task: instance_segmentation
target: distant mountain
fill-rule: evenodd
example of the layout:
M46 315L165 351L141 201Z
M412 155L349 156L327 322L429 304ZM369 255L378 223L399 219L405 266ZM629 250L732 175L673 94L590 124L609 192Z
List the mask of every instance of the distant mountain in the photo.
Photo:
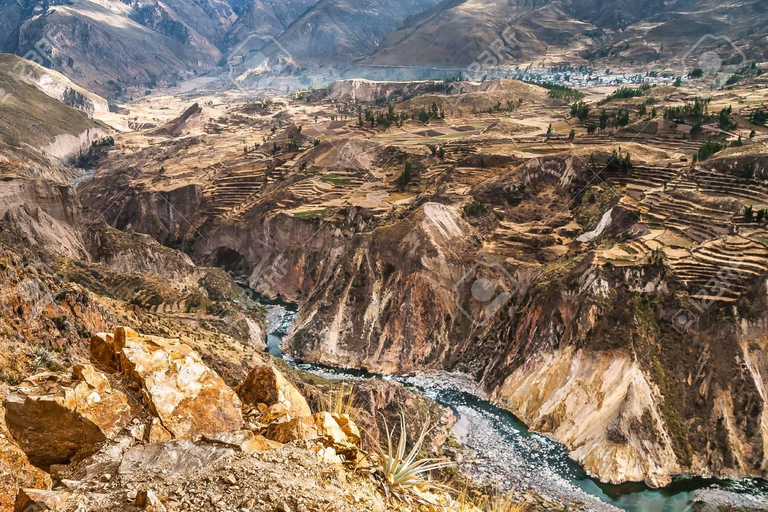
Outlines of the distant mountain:
M4 38L0 38L0 50L21 55L61 71L80 84L94 91L118 98L125 86L152 86L158 77L184 76L214 69L222 55L214 42L221 41L236 17L228 4L217 0L186 1L176 0L160 3L129 4L120 2L93 0L75 0L58 3L1 0L0 9Z
M544 2L496 0L445 0L437 7L412 18L385 40L380 49L361 62L365 64L394 66L398 65L415 66L426 65L452 67L464 67L475 61L486 61L482 53L489 50L495 40L503 41L503 46L495 46L493 58L499 54L510 64L546 55L552 48L577 48L589 39L585 34L595 26L579 20L564 12L560 2Z
M763 0L739 0L726 3L718 0L525 0L446 0L435 8L411 18L398 30L389 35L380 48L361 62L370 65L403 65L466 66L475 61L484 62L483 52L501 53L507 64L534 62L545 65L558 63L608 65L646 65L660 62L677 64L705 36L730 47L723 35L745 53L749 53L748 60L762 60L768 50L767 28L768 6ZM493 50L492 43L500 39L505 43L501 50ZM736 53L732 48L725 48L726 53Z
M477 61L493 65L498 61L507 66L524 65L586 64L594 67L676 65L688 53L704 52L698 41L708 38L728 54L724 60L762 60L768 56L768 6L764 0L732 0L726 4L719 0L379 0L170 0L166 1L128 0L121 2L102 0L0 0L0 50L23 55L66 74L79 84L111 98L122 98L126 88L149 88L205 73L221 74L245 41L252 40L243 59L259 51L271 57L275 52L289 53L290 72L318 67L353 69L362 76L378 67L407 67L461 70Z
M282 33L298 19L308 12L313 6L317 4L318 0L246 0L239 8L239 16L227 36L228 47L234 48L252 34L257 34L261 36L278 36Z
M299 61L306 64L314 63L331 64L345 63L375 51L388 35L399 28L407 19L435 6L439 0L378 0L374 2L370 0L320 0L303 15L286 28L279 38L280 43Z

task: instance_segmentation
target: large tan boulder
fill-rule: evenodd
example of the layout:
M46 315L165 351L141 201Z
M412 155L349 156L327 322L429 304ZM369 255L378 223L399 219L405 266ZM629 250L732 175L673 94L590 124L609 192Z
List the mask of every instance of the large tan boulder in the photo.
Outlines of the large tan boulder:
M61 491L42 490L25 488L20 490L16 498L14 508L14 512L33 512L56 511L62 511L66 509L66 505L68 500L71 495L67 492Z
M106 376L91 365L76 365L69 372L43 373L30 377L8 394L5 403L5 418L7 427L18 444L25 452L33 464L44 469L53 464L67 464L75 457L93 454L102 442L115 434L127 424L133 415L127 396L118 390L112 388Z
M25 453L13 442L10 434L5 427L4 419L5 415L3 407L0 403L0 511L13 511L16 496L20 488L46 488L50 486L51 482L50 476L42 470L31 465ZM5 390L0 390L3 395Z
M347 435L330 412L320 412L307 417L295 418L285 422L270 424L266 429L264 435L268 439L282 443L288 443L294 441L315 440L327 447L333 447L337 453L348 454L356 451L356 445ZM354 424L350 419L346 425L350 431ZM357 431L356 425L353 431Z
M116 351L113 333L99 333L92 336L90 342L91 361L95 364L108 371L115 372L119 372L119 356Z
M139 386L151 411L160 421L161 426L175 439L186 439L205 434L238 430L243 426L242 405L236 393L212 370L204 363L197 352L177 339L171 339L141 335L129 328L117 327L112 335L96 335L92 341L92 357L101 361L105 366L114 365Z
M351 443L359 446L361 441L361 434L358 427L348 414L344 414L332 413L332 416L347 437L347 438Z
M266 364L255 367L248 375L245 381L235 388L243 403L251 405L266 404L270 409L270 413L266 416L276 416L281 412L285 412L292 418L306 417L312 414L311 410L305 398L275 367Z

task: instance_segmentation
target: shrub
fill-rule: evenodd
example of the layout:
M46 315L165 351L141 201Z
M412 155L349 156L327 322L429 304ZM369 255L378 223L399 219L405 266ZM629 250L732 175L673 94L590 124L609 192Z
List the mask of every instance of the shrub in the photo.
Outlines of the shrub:
M463 209L465 216L470 217L476 217L486 213L487 209L483 203L475 200L472 201L472 202L464 206Z
M699 150L697 154L697 161L702 161L707 159L727 147L727 143L711 140L703 143Z

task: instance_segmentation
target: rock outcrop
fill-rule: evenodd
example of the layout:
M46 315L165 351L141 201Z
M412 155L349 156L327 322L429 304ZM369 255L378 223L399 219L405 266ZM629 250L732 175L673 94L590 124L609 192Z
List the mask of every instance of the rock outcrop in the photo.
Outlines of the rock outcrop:
M507 378L494 395L495 401L522 419L535 430L551 434L571 448L570 456L579 462L591 475L600 475L612 483L645 480L650 486L659 487L671 482L671 474L681 471L658 404L660 400L639 365L625 356L592 353L568 348L532 359Z
M285 413L292 418L298 418L310 416L312 412L306 400L292 384L285 379L281 372L271 365L261 365L252 369L245 381L237 386L236 390L243 403L253 405L264 404L271 409L265 413L275 417Z
M279 510L320 510L333 501L328 496L344 497L338 510L387 510L376 485L368 478L345 470L370 458L361 447L361 432L350 415L337 412L312 413L305 398L277 369L267 364L258 365L238 388L246 403L189 347L177 340L139 334L128 327L118 327L111 333L100 333L91 338L91 364L77 364L68 371L44 373L28 378L7 397L5 416L12 434L32 460L54 471L56 484L52 491L46 475L31 468L25 477L17 470L9 487L0 480L0 489L8 491L8 498L0 502L2 512L105 510L179 510L212 511L232 508L271 509L276 502ZM5 438L0 435L0 471L6 460ZM27 457L10 443L11 450L21 466ZM299 494L283 493L284 485L293 488L298 481ZM453 503L446 494L434 498L445 504ZM128 404L145 400L146 410ZM250 419L244 429L243 405ZM216 496L208 495L207 489L216 489ZM405 511L406 505L391 510ZM95 369L97 365L113 375Z
M92 343L95 349L91 356L98 357L105 366L118 368L131 380L137 384L152 413L158 418L162 426L175 439L187 439L206 434L239 430L243 425L241 403L235 392L213 371L204 363L197 352L177 340L141 335L129 328L117 327L113 335L99 334L94 337Z
M44 489L50 486L51 480L49 475L35 466L31 465L26 455L21 448L14 443L9 431L5 428L4 411L3 406L0 404L0 511L6 511L13 510L14 504L14 499L20 488L29 488Z
M310 416L292 419L286 422L274 423L268 426L265 432L265 438L282 443L287 443L295 441L309 441L316 440L322 443L325 447L334 449L336 453L354 453L356 449L353 440L359 441L360 434L356 426L347 415L338 417L344 424L344 428L339 424L333 414L326 412L320 412Z
M71 494L69 492L33 489L28 489L24 488L18 494L15 503L14 512L40 512L49 511L53 512L60 511L64 511L68 500Z
M29 378L7 396L5 404L5 417L8 428L16 441L34 464L42 468L47 468L53 464L66 464L77 458L94 453L102 443L128 423L132 415L129 399L125 394L111 386L107 377L90 365L77 365L68 373L42 373Z

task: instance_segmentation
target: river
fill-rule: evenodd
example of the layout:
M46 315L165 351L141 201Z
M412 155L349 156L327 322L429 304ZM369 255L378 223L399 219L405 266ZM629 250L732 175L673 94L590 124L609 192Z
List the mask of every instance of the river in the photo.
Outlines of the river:
M568 457L568 450L560 443L531 431L519 420L508 412L479 397L463 379L450 375L426 376L373 374L362 370L337 368L298 362L282 351L281 344L296 315L295 306L268 301L267 305L268 341L267 352L283 359L295 368L326 378L354 380L378 378L396 380L452 409L458 419L453 432L470 453L459 465L463 472L481 483L494 485L500 489L533 490L548 501L564 503L583 502L589 511L674 512L690 511L695 496L711 495L731 505L757 507L751 510L768 510L768 482L750 479L734 481L680 477L664 488L652 489L641 483L606 484L590 477L580 465Z

